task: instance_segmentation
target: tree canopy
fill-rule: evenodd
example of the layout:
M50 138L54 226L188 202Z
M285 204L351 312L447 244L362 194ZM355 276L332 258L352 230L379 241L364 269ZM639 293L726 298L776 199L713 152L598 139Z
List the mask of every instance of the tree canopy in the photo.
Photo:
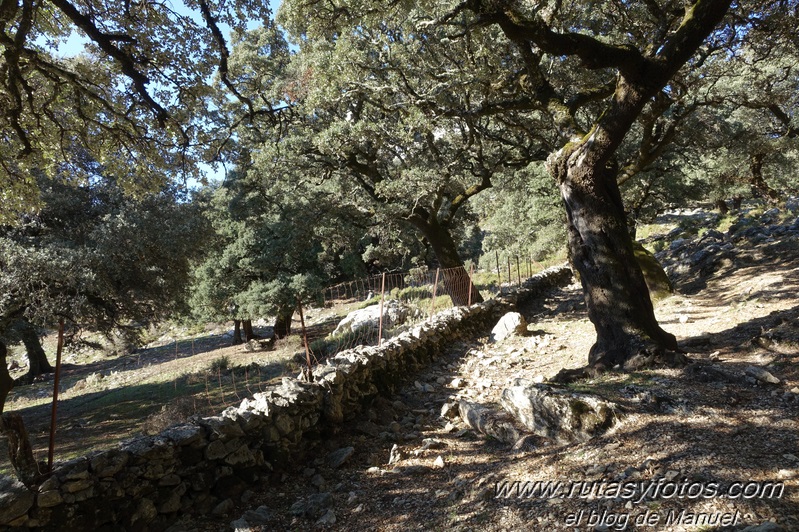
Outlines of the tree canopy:
M228 45L221 28L243 30L252 19L267 22L270 12L267 2L199 0L188 0L176 3L87 0L72 2L68 0L3 0L0 4L0 125L3 143L0 147L0 222L16 220L16 213L39 205L36 175L40 173L56 178L62 165L73 163L77 145L116 176L121 186L132 191L157 190L167 177L180 178L199 177L197 162L213 160L229 131L218 110L227 97L219 95L212 77L216 71L221 85L227 84ZM58 48L71 37L82 37L86 43L83 53L63 58Z
M657 323L630 237L633 222L687 199L720 199L750 191L772 200L791 187L797 157L798 5L795 0L717 0L624 2L599 0L588 3L488 1L285 0L275 21L264 3L187 0L173 9L166 4L5 0L0 5L0 98L2 102L0 164L4 221L17 223L20 236L54 204L47 191L57 186L89 191L98 185L94 164L122 191L164 190L163 183L197 174L197 162L225 160L234 169L203 205L216 236L195 274L196 306L206 316L237 318L286 312L294 296L325 280L340 279L369 269L429 261L432 251L439 266L464 269L461 251L467 234L485 235L485 245L528 254L566 244L584 287L589 314L598 332L587 366L592 372L626 364L644 352L666 359L680 347ZM49 244L26 256L21 241L8 236L3 246L10 271L36 270L59 259L78 281L89 266L81 244L51 253ZM83 55L61 59L56 46L75 32L89 42ZM123 199L116 204L126 221L152 200ZM56 289L63 281L50 274L38 285L56 294L81 294L76 288ZM25 307L28 314L59 307L55 297ZM146 308L133 297L118 299L119 307ZM124 235L128 224L118 221L107 233ZM9 302L21 277L3 288ZM104 286L101 278L86 285Z
M127 196L114 178L96 172L90 184L77 186L46 177L39 178L43 207L36 215L26 215L16 224L0 227L0 295L0 337L8 342L24 341L30 357L38 345L37 327L54 327L62 318L74 329L86 329L108 333L117 330L139 330L142 325L153 323L179 310L185 301L185 288L192 263L201 251L205 230L198 209L172 186L134 201ZM31 360L31 377L37 373L37 361Z

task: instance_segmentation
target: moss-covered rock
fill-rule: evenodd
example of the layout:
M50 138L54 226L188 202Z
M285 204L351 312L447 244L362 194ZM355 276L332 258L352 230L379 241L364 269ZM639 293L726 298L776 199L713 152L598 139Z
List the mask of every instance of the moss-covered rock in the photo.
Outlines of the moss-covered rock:
M642 271L652 299L657 300L671 295L674 291L673 285L659 262L651 252L638 242L633 242L635 257Z

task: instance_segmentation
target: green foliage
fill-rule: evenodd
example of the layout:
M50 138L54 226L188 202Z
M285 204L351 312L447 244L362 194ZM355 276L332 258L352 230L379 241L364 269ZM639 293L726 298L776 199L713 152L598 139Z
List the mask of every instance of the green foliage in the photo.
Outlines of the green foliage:
M96 173L92 182L82 186L67 185L59 180L39 178L43 207L36 216L23 216L16 225L0 227L0 335L12 335L17 323L23 322L52 327L63 317L73 327L109 332L150 323L182 308L192 259L198 255L205 228L196 206L178 190L170 188L135 199L127 197L117 179Z
M292 120L277 142L251 142L254 166L264 173L297 175L291 186L301 183L306 195L308 182L315 182L313 189L326 191L337 204L365 215L362 260L380 270L438 263L444 267L460 266L463 257L477 258L481 249L482 232L477 228L477 217L470 211L469 200L503 179L508 166L520 165L537 147L518 125L486 116L469 119L447 111L490 96L493 88L485 84L485 77L513 59L511 44L497 28L474 32L474 45L462 40L445 41L447 30L436 26L418 33L415 22L397 9L374 25L343 17L333 21L315 20L321 5L287 2L282 5L280 22L301 48L279 74L280 81L268 95L272 107L282 101L292 102ZM459 55L464 63L451 69L450 54ZM251 54L251 48L243 48L241 54Z
M311 191L314 199L295 196L296 186L260 173L257 167L247 173L231 173L223 185L214 190L207 199L207 215L215 231L211 251L194 271L195 281L191 304L195 314L202 318L224 320L271 316L294 309L299 298L308 303L317 297L326 280L342 274L337 264L347 262L346 268L353 268L348 258L359 234L347 231L348 220L341 209L333 204L322 193ZM312 223L323 219L325 223Z
M213 373L223 372L228 370L230 366L230 360L228 356L222 356L212 361L209 367L209 371Z
M198 162L214 158L225 138L225 120L218 111L230 98L214 90L222 84L209 83L219 64L219 44L212 34L213 27L221 24L240 31L252 20L266 21L270 13L268 3L240 0L233 2L207 2L213 22L201 16L198 2L191 0L176 8L167 3L90 0L79 2L20 2L13 0L1 3L0 36L3 52L0 56L0 101L2 101L0 163L0 223L17 223L19 212L31 212L42 204L37 184L39 175L85 185L92 175L78 170L66 177L61 173L64 165L76 167L82 150L105 167L107 173L115 175L123 189L137 195L158 190L171 178L200 178ZM82 38L86 43L81 54L67 58L57 47L74 38Z
M483 216L482 224L486 233L483 243L483 254L480 266L485 269L496 269L496 252L499 252L503 269L509 255L512 260L514 270L516 256L525 263L530 258L539 261L562 249L566 241L566 227L563 219L562 204L555 182L545 169L542 163L536 162L518 171L500 187L493 190L478 199L479 210Z

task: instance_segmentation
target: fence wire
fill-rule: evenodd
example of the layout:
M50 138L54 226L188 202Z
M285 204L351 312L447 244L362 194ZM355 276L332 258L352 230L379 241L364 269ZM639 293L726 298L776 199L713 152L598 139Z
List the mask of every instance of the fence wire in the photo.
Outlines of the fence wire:
M492 272L476 272L461 267L456 268L387 273L337 284L323 290L324 307L335 309L337 318L328 322L326 327L314 326L308 336L310 357L313 364L342 351L361 345L378 345L382 340L395 336L432 317L436 312L456 306L470 305L493 297L512 286L517 286L526 276L518 268L512 278L509 274L503 278Z

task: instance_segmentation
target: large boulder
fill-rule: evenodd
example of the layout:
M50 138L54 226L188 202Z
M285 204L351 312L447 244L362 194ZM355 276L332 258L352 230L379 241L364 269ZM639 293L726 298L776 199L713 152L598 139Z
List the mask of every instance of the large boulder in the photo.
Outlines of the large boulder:
M621 417L622 413L618 405L595 396L573 392L543 384L537 384L521 379L516 379L511 387L504 390L501 397L501 404L521 425L537 435L562 442L585 441L604 432L616 423Z
M496 411L490 408L463 400L458 401L458 408L460 416L464 423L473 429L480 433L494 438L505 443L514 444L522 437L523 433L517 429L512 420L506 412Z
M515 335L521 336L526 334L528 325L524 317L519 312L508 312L503 316L491 331L491 341L498 342Z
M376 304L349 313L338 325L335 330L331 333L331 336L337 336L342 334L368 332L373 329L375 332L379 329L380 315L380 305ZM403 323L407 318L409 314L409 308L403 304L398 300L386 300L383 305L383 330L390 329Z

